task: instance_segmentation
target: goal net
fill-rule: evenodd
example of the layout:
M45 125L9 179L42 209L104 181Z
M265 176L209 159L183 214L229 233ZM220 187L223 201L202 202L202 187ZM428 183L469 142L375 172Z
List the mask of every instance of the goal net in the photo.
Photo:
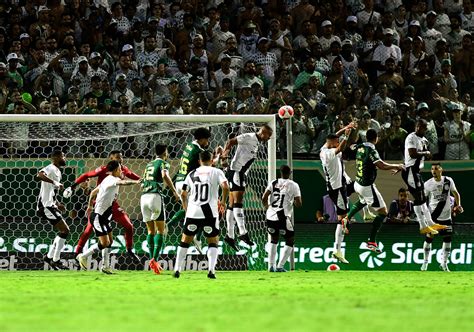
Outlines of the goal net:
M82 174L107 164L109 151L116 150L122 151L125 166L141 176L147 163L153 158L154 146L158 143L165 143L169 145L170 174L173 179L179 167L180 158L185 145L193 140L192 132L198 127L208 127L211 131L210 148L224 145L228 138L246 132L254 132L264 123L276 128L273 115L249 116L112 116L47 116L25 115L18 116L2 115L0 121L0 260L3 268L21 270L48 269L42 259L57 233L49 223L37 216L36 208L40 185L36 178L38 171L50 163L49 154L56 149L60 149L66 154L67 164L62 170L62 182L67 188ZM249 233L257 245L250 247L243 242L239 243L240 251L235 252L223 240L226 233L225 217L220 220L221 233L219 244L219 256L217 268L221 270L266 269L266 243L265 214L260 199L269 180L275 178L276 138L272 137L268 144L261 145L257 157L249 173L248 186L244 199L244 206ZM111 264L113 269L148 270L148 248L146 240L146 227L141 219L140 204L141 188L137 186L120 187L118 203L129 216L134 228L133 249L140 258L140 263L135 263L126 253L125 230L113 221L113 241ZM96 185L96 177L78 186L71 198L65 199L60 192L56 197L67 207L63 216L71 231L61 255L62 262L72 269L78 269L74 253L80 236L87 224L87 206L88 194ZM164 269L174 268L175 256L182 234L182 222L169 225L160 263ZM185 264L185 270L207 270L206 239L202 237L202 255L193 246L189 249ZM169 191L165 189L164 194L168 221L180 208L180 204L173 200ZM100 267L100 257L94 256L89 262L91 271ZM85 248L97 242L93 232Z

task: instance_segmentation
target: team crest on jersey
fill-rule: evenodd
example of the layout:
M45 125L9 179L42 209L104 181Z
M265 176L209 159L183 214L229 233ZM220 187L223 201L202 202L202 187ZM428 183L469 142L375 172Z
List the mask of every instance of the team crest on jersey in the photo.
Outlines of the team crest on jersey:
M445 184L444 186L444 190L447 190L445 191L449 190L450 186L449 184Z
M281 235L285 235L286 234L286 230L282 229L281 228L280 233Z
M197 226L193 224L191 224L187 226L187 229L192 232L196 231L197 230Z
M212 232L212 227L209 226L205 226L203 229L205 233L209 233L208 234Z

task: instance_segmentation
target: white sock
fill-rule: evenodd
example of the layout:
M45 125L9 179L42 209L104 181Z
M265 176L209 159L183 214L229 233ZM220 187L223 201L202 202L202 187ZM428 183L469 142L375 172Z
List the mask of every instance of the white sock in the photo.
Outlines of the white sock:
M237 225L239 229L239 233L241 236L247 233L247 231L245 225L245 217L244 213L243 208L238 208L234 207L233 210L233 212L234 218L237 223Z
M98 243L95 243L86 250L82 255L82 256L86 258L90 256L99 250L98 245Z
M344 234L341 223L340 225L339 223L336 228L335 235L335 248L334 248L338 253L342 251L341 250L342 243L344 239Z
M174 271L182 271L183 267L184 260L186 256L188 248L186 248L179 246L177 251L175 267L174 266Z
M47 256L49 259L53 259L54 253L57 243L59 236L56 236L49 248L47 255Z
M279 268L283 268L285 264L288 260L289 257L292 252L293 247L287 246L285 246L282 257L281 257L277 267Z
M209 247L207 253L208 260L209 266L209 271L213 273L215 273L215 268L217 261L218 253L218 249L215 247Z
M276 256L277 248L277 244L273 243L270 243L269 258L269 263L268 261L269 267L269 268L274 267L275 267L276 263Z
M109 268L110 266L110 248L104 248L103 250L102 248L102 253L103 263L102 267L105 268Z
M233 239L235 238L235 222L233 214L233 210L227 209L226 214L227 232L227 236L228 236Z
M432 244L425 241L423 245L424 255L424 262L428 263L429 261L429 260Z
M57 242L55 248L53 257L53 261L57 262L60 258L60 254L65 243L65 239L58 236L57 237ZM56 242L56 239L55 240Z
M428 207L427 204L422 204L421 207L422 207L425 220L427 226L431 226L435 224L432 219L431 216L431 212L430 212Z
M426 223L425 222L423 210L422 206L414 206L413 208L420 226L420 229L427 227Z
M444 264L447 264L449 256L450 256L451 248L451 242L443 242L442 248L443 252L442 259Z

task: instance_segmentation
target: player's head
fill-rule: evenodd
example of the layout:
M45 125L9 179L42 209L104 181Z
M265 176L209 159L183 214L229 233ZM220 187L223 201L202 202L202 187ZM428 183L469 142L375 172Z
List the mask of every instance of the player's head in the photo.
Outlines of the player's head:
M327 148L337 148L337 147L339 144L339 137L334 133L330 133L326 138L326 144Z
M290 167L287 165L282 165L280 168L280 173L282 178L284 179L288 179L290 177L291 173L292 172Z
M368 131L367 129L366 136L367 142L369 142L375 144L376 144L378 140L378 136L377 132L373 129L369 129Z
M166 159L168 158L168 146L165 144L157 144L155 147L155 151L156 155L160 157L165 160Z
M408 192L406 188L400 188L398 192L398 198L400 202L405 203L408 201Z
M209 129L202 127L200 127L195 130L193 134L194 139L196 140L201 147L202 148L206 149L209 145L209 140L211 136L211 133Z
M257 134L259 140L263 142L267 142L270 138L272 136L273 130L269 125L263 125L259 130Z
M432 175L436 180L440 179L442 175L443 169L440 163L438 162L436 163L432 163L431 170Z
M121 165L119 161L115 160L110 160L107 165L107 169L112 175L116 177L120 177L122 172L121 171Z
M416 123L415 131L416 135L420 137L424 137L425 134L427 129L427 121L423 119L420 118Z
M212 165L212 158L213 156L211 152L207 150L200 152L199 157L200 164L203 166L208 166Z
M115 160L121 163L123 162L123 158L122 153L118 150L114 150L109 153L109 159L111 160Z
M66 159L64 153L60 150L55 150L51 153L50 157L54 165L55 164L57 166L65 166L66 164Z

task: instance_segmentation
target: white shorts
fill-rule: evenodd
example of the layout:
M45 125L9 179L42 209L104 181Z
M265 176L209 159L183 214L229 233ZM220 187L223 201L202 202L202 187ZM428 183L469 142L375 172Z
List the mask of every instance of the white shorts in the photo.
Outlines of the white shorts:
M142 216L144 222L155 221L165 221L165 216L166 218L165 212L164 203L160 194L156 193L148 193L142 195L140 201Z
M386 208L386 205L382 196L378 190L375 184L368 186L363 186L356 182L354 184L354 190L359 196L361 203L367 204L369 206L377 210L382 208Z

